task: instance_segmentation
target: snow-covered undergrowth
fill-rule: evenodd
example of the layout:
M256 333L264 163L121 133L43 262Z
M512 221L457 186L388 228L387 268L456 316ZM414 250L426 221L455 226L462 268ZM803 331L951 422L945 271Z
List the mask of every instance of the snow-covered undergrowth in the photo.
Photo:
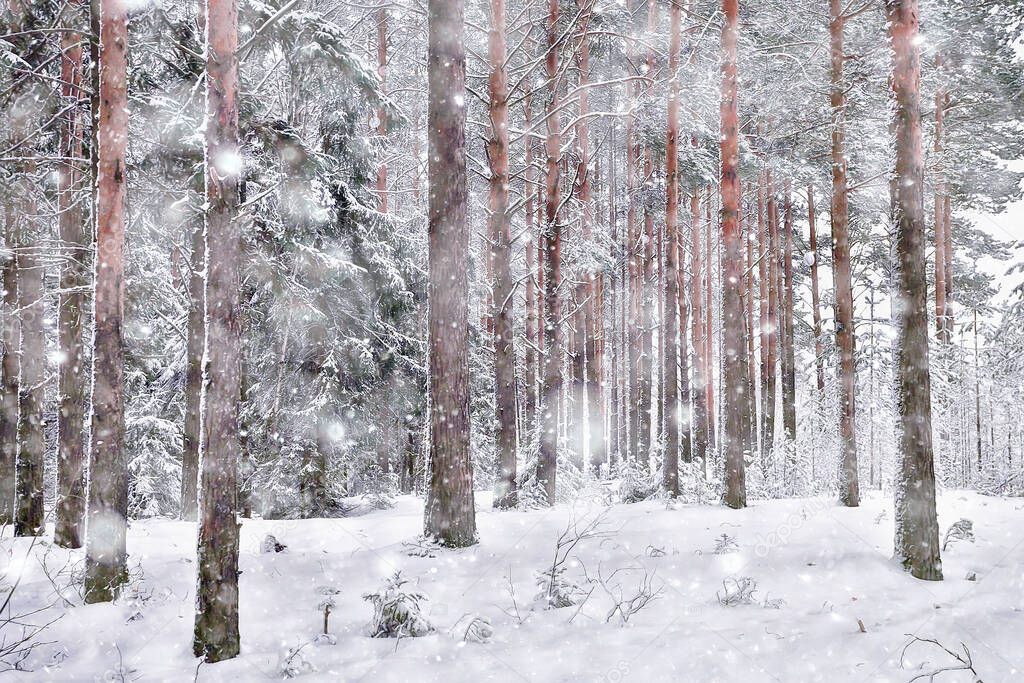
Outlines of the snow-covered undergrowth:
M935 639L956 652L966 643L980 678L986 681L1014 681L1024 667L1019 642L1023 619L1024 502L949 491L939 499L941 533L963 517L972 520L975 540L950 543L943 557L946 581L930 584L913 579L891 562L892 500L873 495L859 509L842 509L825 499L756 502L746 510L649 502L605 508L585 501L548 510L492 512L487 494L478 495L480 543L469 549L411 552L422 525L422 501L400 496L394 508L345 519L292 521L245 521L242 530L241 626L243 655L229 662L199 666L191 653L194 601L195 529L193 524L158 520L132 523L128 538L134 585L116 604L84 606L73 584L83 556L38 542L28 553L30 540L3 538L4 586L22 576L8 613L21 614L44 608L27 619L34 624L62 617L39 636L40 644L8 680L235 681L280 679L285 675L323 681L903 681L951 662L941 649L916 642L900 660L910 635ZM372 637L374 605L362 596L379 594L398 570L406 581L401 590L421 594L422 636L399 639ZM573 587L571 604L556 609L538 593L538 576L548 575L573 533L580 537L555 572ZM260 552L267 533L288 547L283 552ZM330 593L329 638L323 638L325 593ZM961 671L939 680L968 680ZM739 585L747 594L728 601Z

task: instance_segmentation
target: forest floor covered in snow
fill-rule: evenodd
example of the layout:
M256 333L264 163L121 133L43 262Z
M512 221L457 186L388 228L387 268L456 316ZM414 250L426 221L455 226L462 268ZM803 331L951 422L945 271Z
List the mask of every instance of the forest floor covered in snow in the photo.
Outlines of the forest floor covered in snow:
M965 643L980 678L988 682L1015 680L1024 668L1019 639L1024 618L1024 501L948 491L938 501L941 534L961 518L972 520L975 540L952 541L942 556L946 581L929 583L912 579L891 560L893 526L891 498L871 493L859 509L845 509L824 498L756 502L741 512L715 506L653 502L605 507L591 498L538 511L492 511L488 495L477 495L480 544L463 550L439 550L416 540L422 528L422 500L399 496L393 508L340 519L243 522L241 553L241 657L215 665L199 664L191 652L195 586L195 524L166 520L132 522L128 540L132 588L114 604L83 605L75 581L84 553L51 547L45 540L3 538L4 585L20 580L7 612L14 616L42 608L25 623L56 621L39 636L40 644L21 665L33 672L5 674L13 680L215 681L281 679L286 670L307 680L382 681L909 681L913 676L958 662L934 644L916 642L903 654L910 637L933 638L962 656ZM417 638L369 638L373 607L362 595L376 591L398 570L410 581L402 589L424 593L423 613L435 631ZM572 548L563 547L558 595L575 604L550 610L538 592L538 574L551 568L560 535L571 540L582 534ZM335 639L313 640L323 628L323 601L335 601L328 626ZM288 547L280 552L262 552L267 533ZM939 680L975 680L958 671ZM14 625L6 624L4 638L16 636Z

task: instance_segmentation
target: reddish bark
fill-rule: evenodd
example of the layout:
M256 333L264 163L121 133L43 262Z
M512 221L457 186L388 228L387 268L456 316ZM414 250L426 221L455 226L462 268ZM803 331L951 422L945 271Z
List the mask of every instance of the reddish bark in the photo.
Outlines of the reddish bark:
M537 478L543 489L549 504L555 503L557 450L560 419L558 403L562 388L561 365L562 361L561 310L558 291L561 283L561 230L558 213L560 202L560 131L558 66L558 0L549 0L546 32L547 38L546 73L548 80L546 158L544 254L545 276L544 288L545 308L545 358L541 409L542 417Z
M896 368L898 421L897 429L900 464L895 483L895 554L906 570L918 579L941 580L942 574L936 513L930 394L927 294L923 193L924 177L920 112L920 63L918 33L918 0L886 0L885 6L893 55L892 81L895 100L896 156L896 254L898 266Z
M832 133L832 206L833 266L836 300L835 312L836 341L839 358L841 463L839 476L840 501L848 506L859 506L859 489L855 427L855 345L854 306L849 246L847 161L845 155L845 85L843 81L843 66L844 60L843 35L845 19L842 13L841 0L830 0L831 78L830 100L833 120Z
M723 0L721 115L721 130L720 147L721 163L722 239L724 248L723 307L723 370L724 426L723 433L725 504L734 509L746 506L743 424L743 411L746 404L743 371L744 363L742 307L742 248L738 222L740 195L739 174L739 147L737 63L738 0Z
M679 186L678 162L679 110L679 82L678 77L681 36L681 5L675 1L671 6L670 24L669 70L672 78L669 98L666 149L666 177L667 189L665 235L665 311L663 326L663 400L665 415L665 450L663 462L663 488L673 498L679 494L678 470L680 425L677 371L677 339L680 333L677 312L678 298L678 232Z
M92 444L90 458L89 512L86 564L85 602L111 601L127 578L127 557L125 541L128 509L127 461L123 443L124 425L124 347L123 343L125 195L126 151L128 128L126 68L127 64L127 7L118 0L103 0L102 5L100 47L100 101L98 137L99 149L94 320Z

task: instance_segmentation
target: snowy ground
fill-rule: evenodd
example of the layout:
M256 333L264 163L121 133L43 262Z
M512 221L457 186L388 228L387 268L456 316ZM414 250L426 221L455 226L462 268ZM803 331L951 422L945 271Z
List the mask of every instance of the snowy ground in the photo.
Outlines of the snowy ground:
M1016 679L1024 668L1020 639L1024 617L1024 524L1020 523L1024 501L948 491L940 500L941 532L962 516L973 520L976 542L955 542L944 554L945 582L928 584L909 577L891 562L892 514L890 498L871 497L858 509L841 509L826 499L756 502L744 511L689 504L671 510L656 502L610 507L597 535L576 545L567 575L591 595L582 605L544 611L536 601L535 571L550 565L557 537L574 518L579 529L605 509L590 500L533 512L493 512L485 495L478 496L479 545L461 551L437 551L434 557L410 556L407 544L421 529L422 501L400 497L394 509L339 520L245 521L242 534L241 625L243 654L232 662L198 666L190 651L194 601L195 525L163 520L133 523L128 539L136 594L115 604L83 606L70 580L82 557L38 542L28 555L29 539L3 540L6 583L23 574L10 610L15 614L59 602L59 587L68 600L30 618L34 623L63 615L41 638L46 641L26 663L34 673L6 673L8 680L225 681L279 679L284 652L310 641L322 628L321 586L341 590L330 624L337 644L307 644L292 664L309 664L303 680L388 681L905 681L951 659L935 648L917 643L899 664L908 633L939 640L952 649L968 645L980 678L989 683ZM437 632L415 639L371 639L365 633L373 608L360 597L399 569L431 598L426 608ZM646 575L660 596L622 625L618 616L605 620L614 603L605 589L586 580L601 573L611 594L633 597ZM756 603L731 607L718 603L724 580L745 575L757 581ZM468 614L488 618L495 632L488 643L463 642ZM288 546L284 553L260 553L260 545L267 532ZM942 681L974 680L961 672L941 676Z

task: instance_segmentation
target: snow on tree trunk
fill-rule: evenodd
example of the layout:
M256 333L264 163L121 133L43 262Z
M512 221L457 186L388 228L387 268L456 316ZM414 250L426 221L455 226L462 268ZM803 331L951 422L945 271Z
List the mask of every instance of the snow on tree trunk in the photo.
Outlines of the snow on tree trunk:
M822 322L820 304L818 272L819 268L816 221L816 212L813 185L808 184L807 189L809 236L809 247L811 254L811 284L813 327L817 389L820 399L824 394L825 382L822 334Z
M201 217L193 221L190 232L191 250L189 268L187 333L186 346L185 403L183 438L181 494L181 519L195 522L198 518L198 485L201 442L201 415L202 371L205 331L205 307L203 274L206 266L206 252L204 226Z
M738 16L738 0L723 0L721 112L721 159L722 239L724 248L723 311L724 366L723 389L724 406L723 445L725 469L724 478L725 484L724 503L733 509L746 506L743 424L743 411L746 404L743 382L744 348L742 310L742 246L738 223L740 195L737 60Z
M843 73L844 54L843 39L845 19L842 14L842 0L830 0L831 78L830 100L832 111L832 198L831 211L833 246L833 267L836 300L835 311L836 342L839 355L840 415L840 446L841 450L839 479L840 501L847 506L859 506L859 490L855 422L855 397L856 391L854 306L848 220L848 198L847 163L845 155L845 129L846 109Z
M19 276L18 287L18 307L21 320L19 411L17 434L18 445L15 532L16 536L36 536L44 534L44 460L45 448L43 408L45 389L45 337L44 322L45 314L44 265L39 255L42 233L31 219L23 223L24 227L16 244ZM37 212L34 201L30 209L30 217Z
M489 53L491 69L489 82L491 137L488 143L488 159L490 164L489 195L489 215L493 276L494 324L493 328L496 423L496 457L499 469L495 479L494 503L495 507L510 507L516 503L516 463L517 453L515 356L513 318L514 283L511 271L512 252L509 195L508 79L506 69L506 25L504 0L491 0L491 25L489 33Z
M690 197L692 266L690 284L690 294L692 314L691 335L694 361L693 396L693 425L694 441L693 456L703 464L706 460L708 452L708 417L706 396L709 370L706 366L706 362L703 315L702 267L704 261L701 246L701 224L700 189L695 187Z
M765 252L765 276L767 280L767 309L762 328L767 329L766 362L762 370L762 453L763 463L767 462L773 451L776 428L777 358L780 332L779 327L779 307L780 289L778 285L778 214L772 172L769 168L765 175L767 232L764 242Z
M927 293L924 223L924 175L920 110L920 65L918 33L919 8L917 0L886 0L886 12L893 55L892 82L895 100L896 156L896 218L897 298L893 304L897 322L896 363L899 468L895 478L895 556L914 577L927 580L942 580L942 574L936 513L930 394Z
M546 33L547 37L546 70L548 94L546 105L547 131L545 150L546 156L544 250L544 325L545 353L541 397L541 422L537 480L543 488L549 504L554 504L559 424L559 397L562 388L561 365L562 361L561 314L559 295L561 280L561 241L558 211L560 203L560 126L558 87L558 0L549 0Z
M783 423L786 440L789 445L791 456L794 460L790 463L795 470L795 449L797 419L796 412L794 299L793 268L793 225L791 187L791 181L787 178L784 185L784 216L783 277L785 302L783 324L785 332L783 336L784 344L782 351L782 393Z
M430 0L428 6L428 170L429 328L428 335L430 411L431 425L429 486L425 517L425 533L449 547L464 547L476 542L472 463L470 457L470 420L468 348L468 253L470 233L466 219L465 88L465 54L463 42L463 0Z
M97 205L93 361L93 386L85 592L85 602L111 601L127 578L126 534L128 507L128 479L127 458L124 448L124 340L123 335L124 287L124 254L126 179L126 152L128 131L127 92L127 5L121 0L104 0L101 4L100 26L98 144Z
M537 192L534 183L533 152L534 142L530 136L524 136L525 152L525 243L527 275L525 283L525 330L526 340L524 356L525 376L524 427L523 434L536 434L538 365L540 356L537 352L538 338L542 332L537 306L539 295L536 273L538 258L543 258L537 249L535 225L535 199ZM525 130L532 130L532 97L528 96L524 100Z
M768 276L769 270L766 263L770 253L767 242L766 223L765 219L766 171L761 170L758 175L757 202L759 311L760 360L759 379L760 401L758 409L760 415L759 428L760 454L762 470L766 470L771 444L767 437L768 424L773 416L767 411L769 396L769 382L773 382L773 374L769 359L769 341L771 334L769 322L769 292L770 284Z
M673 498L679 494L679 480L678 473L680 421L679 410L677 370L679 323L677 312L678 298L678 225L679 201L678 152L679 120L679 81L678 76L681 35L681 5L677 2L671 6L670 21L669 70L671 81L668 106L666 150L666 176L667 190L665 232L665 315L663 323L663 400L665 415L665 450L663 460L663 488Z
M238 142L238 84L237 33L238 13L236 0L208 0L206 6L206 107L205 136L206 214L205 365L200 476L197 607L192 651L209 663L232 658L239 654L238 597L238 567L239 539L237 474L241 451L239 420L241 393L241 219L239 215L239 184L243 165Z
M58 337L60 364L58 372L58 423L57 496L54 538L56 544L70 548L80 548L84 539L86 503L85 444L86 434L84 424L88 393L84 346L86 293L89 283L90 232L82 205L76 198L86 176L79 171L83 156L83 126L78 104L83 95L81 86L83 74L81 32L84 25L83 2L77 1L69 5L65 26L73 30L61 36L61 88L62 104L70 108L62 117L59 131L61 156L68 160L58 171L58 228L62 252L58 306Z

